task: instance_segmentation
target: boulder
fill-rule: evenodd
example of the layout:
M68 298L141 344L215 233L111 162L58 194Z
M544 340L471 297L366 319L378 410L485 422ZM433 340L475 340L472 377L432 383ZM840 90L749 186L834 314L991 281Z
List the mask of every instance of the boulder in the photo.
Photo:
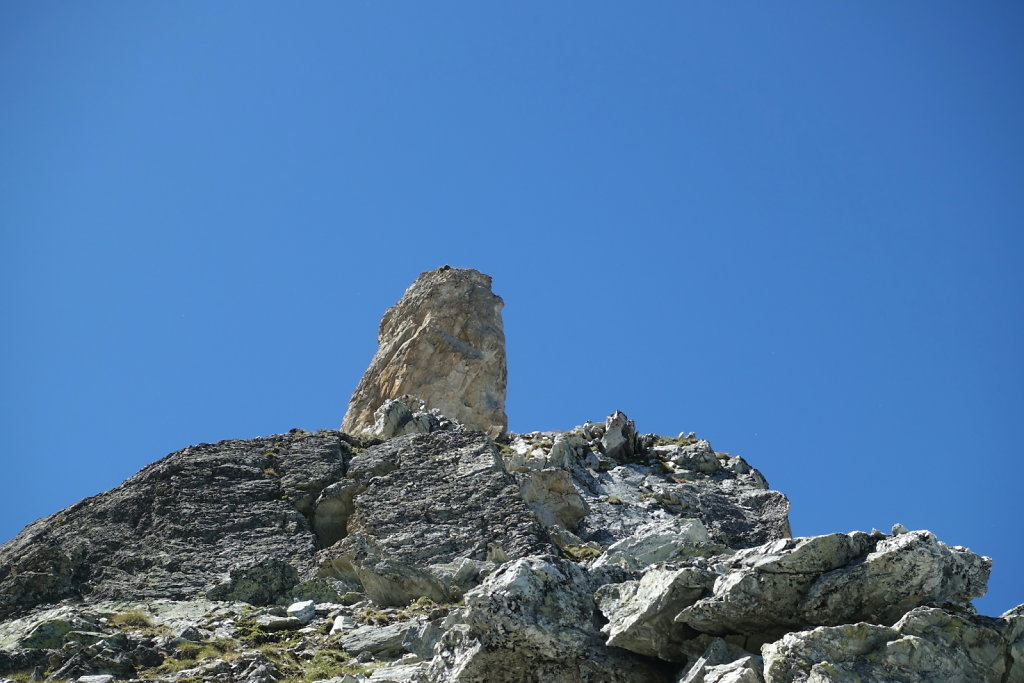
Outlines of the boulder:
M548 556L532 556L510 562L466 595L466 607L449 618L449 627L435 649L436 654L428 667L427 681L467 681L570 683L589 680L611 683L669 681L669 672L654 663L620 649L605 647L597 627L592 584L586 572L576 564Z
M600 587L596 593L597 606L608 621L600 630L607 638L607 645L623 648L639 654L655 657L668 661L686 661L685 642L697 636L698 632L675 621L676 614L709 592L716 576L708 570L697 567L672 568L668 567L652 567L639 580L610 584Z
M765 683L762 673L763 663L761 657L748 655L720 638L715 638L700 657L693 664L689 666L677 683Z
M695 555L712 554L716 549L720 552L723 548L711 545L707 529L699 519L679 517L671 517L641 525L630 536L614 543L595 561L594 566L599 567L609 564L620 566L626 569L636 571L657 563L671 562Z
M501 314L503 301L491 291L491 278L475 270L444 267L421 274L397 303L386 311L381 321L378 338L378 349L352 396L341 429L352 434L372 430L376 424L375 412L387 400L410 394L421 398L428 407L465 426L498 435L508 427L504 409L507 375L504 332Z
M587 515L588 507L574 486L571 475L564 469L544 469L525 474L520 485L520 489L523 499L546 527L558 525L570 531Z
M436 414L425 411L425 404L420 400L408 395L397 399L387 399L374 413L374 426L368 431L374 436L384 439L388 439L408 434L423 433L428 433L442 428L442 419L449 426L450 422ZM414 412L412 407L418 405L422 408L419 412Z
M945 546L926 530L893 536L871 535L859 532L784 540L735 554L726 564L714 585L713 594L682 610L676 620L701 632L719 635L733 632L772 640L787 631L815 625L833 625L865 621L889 626L909 610L921 605L968 604L971 599L983 595L992 561L962 548Z
M856 680L882 680L892 683L924 683L936 681L947 683L1011 682L1014 677L1005 677L1009 645L994 620L954 614L942 609L922 607L912 610L892 626L875 625L861 622L794 632L763 648L765 679L770 683L813 681L823 683L843 683Z
M314 601L310 600L298 602L292 604L287 608L286 612L289 617L294 617L304 624L308 624L314 617L316 613L316 609Z
M404 644L408 631L415 626L414 622L404 621L380 626L362 626L345 632L343 636L338 640L338 647L349 654L354 656L367 652L378 658L386 658L399 656L405 651Z

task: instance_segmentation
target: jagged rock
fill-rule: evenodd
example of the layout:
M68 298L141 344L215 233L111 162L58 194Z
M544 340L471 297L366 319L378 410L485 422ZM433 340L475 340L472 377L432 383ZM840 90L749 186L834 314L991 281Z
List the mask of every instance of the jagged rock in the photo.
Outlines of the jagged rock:
M22 613L37 605L69 598L97 600L122 597L190 599L201 595L235 566L269 556L294 565L300 571L311 566L317 545L305 516L323 487L342 478L351 449L338 431L314 434L296 433L242 441L237 440L191 446L144 468L119 487L81 502L28 526L16 538L0 547L0 618Z
M441 419L435 414L423 411L414 412L407 403L419 401L413 397L402 397L402 399L388 399L374 413L374 426L368 431L373 435L384 439L388 439L403 435L436 431L441 428Z
M845 683L856 680L882 680L893 683L923 683L937 681L952 683L1004 682L1014 680L1006 671L1008 644L998 628L997 620L955 615L941 609L924 607L912 610L891 627L861 623L847 624L789 633L779 641L763 646L765 677L768 683L785 683L806 681Z
M640 450L637 441L637 435L633 421L629 420L625 414L620 411L616 411L606 419L604 432L600 439L601 449L604 454L610 458L621 461L630 457Z
M399 437L362 452L353 458L349 473L364 488L353 499L354 512L348 520L349 535L338 544L320 553L322 575L360 583L374 601L384 605L403 605L420 596L444 603L462 594L457 588L445 583L444 577L431 572L430 567L467 559L486 561L490 552L489 544L499 539L504 556L513 558L551 550L545 531L520 496L515 480L505 471L494 445L482 433L461 429Z
M58 610L50 613L42 620L31 627L31 631L17 642L17 648L28 648L51 649L60 647L69 633L75 631L93 630L97 628L97 623L95 619L88 619L73 609L67 608L58 608Z
M421 664L397 664L373 670L370 675L369 679L370 683L420 683L423 679L425 666Z
M533 556L510 562L466 595L466 606L455 618L435 650L436 655L429 665L427 681L464 681L562 683L600 680L608 683L668 681L668 673L649 661L618 649L605 647L597 629L592 586L586 572L573 563L550 557Z
M609 623L603 629L609 644L675 662L686 658L686 642L701 634L720 635L739 634L747 638L748 648L776 639L786 632L819 624L828 625L867 620L889 625L911 608L924 604L964 604L983 593L990 561L963 549L942 545L928 532L912 532L894 537L874 536L858 532L783 540L730 555L691 559L684 568L653 566L638 580L603 586L597 593L598 603Z
M276 683L283 677L274 663L261 651L250 651L242 654L240 658L230 663L230 680L245 683Z
M1024 683L1024 603L1004 613L1000 618L1005 623L1004 636L1009 644L1007 660L1007 670L1006 679L1008 683Z
M985 595L992 560L977 555L962 547L942 544L929 531L913 531L882 539L862 562L824 576L811 587L801 611L809 622L824 625L866 620L884 624L890 623L917 605L968 604L971 599Z
M256 617L255 623L263 632L273 632L300 629L304 624L301 620L295 617L268 614Z
M191 447L146 468L122 486L35 523L0 551L0 675L65 681L91 675L174 683L196 680L229 683L304 680L353 654L362 681L462 681L762 683L762 646L769 681L851 681L993 680L1024 683L1024 605L994 620L976 616L968 601L983 592L990 560L895 524L892 537L878 532L789 539L788 504L744 459L717 452L691 434L670 439L639 434L623 414L564 433L537 432L498 439L455 425L404 396L400 403L427 421L425 429L382 442L335 432L303 433ZM392 430L407 431L409 422L389 418ZM195 656L226 648L221 657Z
M700 657L690 666L677 683L765 683L762 675L763 663L761 657L748 655L738 648L729 644L721 638L715 638Z
M567 471L560 469L546 469L525 474L520 486L522 498L534 512L545 526L559 525L571 531L587 514L588 508L576 489L571 476Z
M596 543L606 547L631 536L644 524L671 517L698 518L706 526L710 542L733 548L750 547L791 535L788 519L789 503L784 494L769 490L764 477L741 458L715 453L707 442L688 437L682 442L656 446L654 435L638 435L632 421L617 411L602 424L586 423L568 435L561 459L570 461L561 466L572 474L574 483L589 511L574 532L586 543ZM525 451L524 470L553 466L551 457L537 456L535 447L523 435L515 438L512 445L518 454ZM605 464L592 462L598 451L603 459L608 448L627 463L609 460ZM694 469L686 469L673 462L672 458ZM543 463L535 467L531 466L531 460Z
M920 605L965 604L984 593L991 562L964 549L940 544L930 532L922 531L893 536L875 536L859 532L784 540L738 553L721 565L725 569L715 582L713 594L682 610L675 620L701 632L719 635L738 633L771 640L790 630L816 625L831 625L864 621L890 625L907 611Z
M677 468L699 472L703 474L714 474L723 468L709 442L705 440L699 440L694 443L678 446L667 454L666 460L672 463Z
M683 661L687 658L684 642L697 636L697 632L673 621L680 611L695 602L710 590L715 580L714 574L709 570L696 567L673 568L665 567L650 568L639 580L601 586L596 593L597 605L609 622L600 630L607 636L607 644L668 661Z
M364 626L345 632L338 642L339 648L352 655L358 655L364 652L368 652L378 658L388 658L398 656L405 651L404 644L408 631L416 625L412 622L404 621L380 626Z
M594 563L595 567L612 564L636 571L657 563L670 562L698 554L712 554L716 550L720 552L723 548L711 545L707 530L700 520L678 517L672 517L642 525L630 536L611 545Z
M427 406L468 427L498 435L506 430L507 420L504 410L507 375L504 334L501 316L502 300L491 292L491 277L474 270L445 267L422 273L397 303L386 311L381 321L378 339L378 350L352 396L341 428L353 434L370 430L375 424L374 413L385 400L411 393L423 400Z

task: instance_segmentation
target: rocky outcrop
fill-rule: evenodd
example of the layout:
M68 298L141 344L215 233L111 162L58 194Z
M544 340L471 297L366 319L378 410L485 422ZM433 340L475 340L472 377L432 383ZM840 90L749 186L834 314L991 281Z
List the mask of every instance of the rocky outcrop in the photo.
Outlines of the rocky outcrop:
M598 630L592 578L576 564L550 557L529 557L509 563L466 596L466 607L456 615L438 646L428 672L427 681L487 681L497 683L573 683L598 680L612 683L669 681L670 668L657 662L634 656L623 650L605 646Z
M398 437L353 457L348 474L358 483L341 542L320 552L320 575L359 584L380 605L402 605L424 596L441 603L460 598L465 586L474 585L480 572L493 570L497 553L502 561L553 550L545 530L523 500L515 480L505 470L495 445L480 432L457 429Z
M960 547L945 546L927 531L858 532L791 539L787 519L788 501L742 458L718 452L693 434L668 437L640 433L622 412L566 432L514 433L495 441L405 397L378 409L376 436L358 438L339 432L302 433L193 446L154 463L118 487L35 523L0 549L0 676L16 671L18 679L196 681L267 683L284 680L431 683L493 681L731 683L878 680L912 683L935 680L1024 683L1024 605L996 619L977 616L969 601L984 592L991 561Z
M608 621L603 629L609 644L668 660L681 661L691 658L711 636L727 636L751 652L789 632L813 626L867 622L888 626L919 606L951 606L959 611L970 610L969 600L984 593L991 562L962 548L945 546L926 530L889 536L859 532L782 540L737 552L679 560L676 565L659 564L646 569L640 579L603 586L597 593L598 605Z
M286 563L299 572L312 568L317 544L307 518L322 487L343 478L352 445L339 432L305 433L297 430L287 434L244 441L235 440L191 446L148 466L117 488L85 500L26 527L15 539L0 547L0 617L9 617L39 605L66 599L95 600L133 595L153 598L194 599L228 578L230 571L239 572L266 561Z
M373 430L376 422L375 412L387 400L410 394L423 401L427 409L436 410L461 424L496 436L507 429L507 419L504 408L507 378L505 343L501 313L503 301L491 291L491 278L475 270L444 267L421 274L397 303L386 311L381 321L378 339L378 350L352 396L342 424L342 431L356 433Z
M861 622L791 633L764 647L764 673L768 683L816 681L834 683L858 680L882 680L894 683L927 683L940 680L945 683L1006 682L1024 680L1024 671L1009 653L1016 625L1004 619L992 619L952 613L938 608L921 607L910 611L891 627Z

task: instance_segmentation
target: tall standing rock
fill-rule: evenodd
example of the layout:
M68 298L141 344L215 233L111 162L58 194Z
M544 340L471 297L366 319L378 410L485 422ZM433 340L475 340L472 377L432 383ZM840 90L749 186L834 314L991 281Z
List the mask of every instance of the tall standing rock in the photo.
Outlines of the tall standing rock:
M408 394L422 400L429 409L434 409L466 426L496 435L507 430L507 419L504 408L507 378L505 343L501 313L504 301L491 291L491 277L472 269L444 267L421 274L397 303L385 312L380 325L378 350L352 396L341 427L344 432L356 433L370 429L374 424L374 412L384 401Z

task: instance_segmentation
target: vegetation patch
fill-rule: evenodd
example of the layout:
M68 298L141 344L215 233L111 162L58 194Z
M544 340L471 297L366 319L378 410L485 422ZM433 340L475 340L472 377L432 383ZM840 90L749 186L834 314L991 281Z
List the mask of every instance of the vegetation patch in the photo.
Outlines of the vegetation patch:
M571 560L575 562L589 562L595 559L601 555L602 551L593 548L588 546L581 546L567 545L562 549Z
M683 446L696 443L699 439L695 436L683 436L671 437L660 435L656 435L654 441L654 445L670 445Z
M123 629L132 628L152 628L154 623L149 615L142 611L135 610L116 614L109 617L109 622L112 626Z

